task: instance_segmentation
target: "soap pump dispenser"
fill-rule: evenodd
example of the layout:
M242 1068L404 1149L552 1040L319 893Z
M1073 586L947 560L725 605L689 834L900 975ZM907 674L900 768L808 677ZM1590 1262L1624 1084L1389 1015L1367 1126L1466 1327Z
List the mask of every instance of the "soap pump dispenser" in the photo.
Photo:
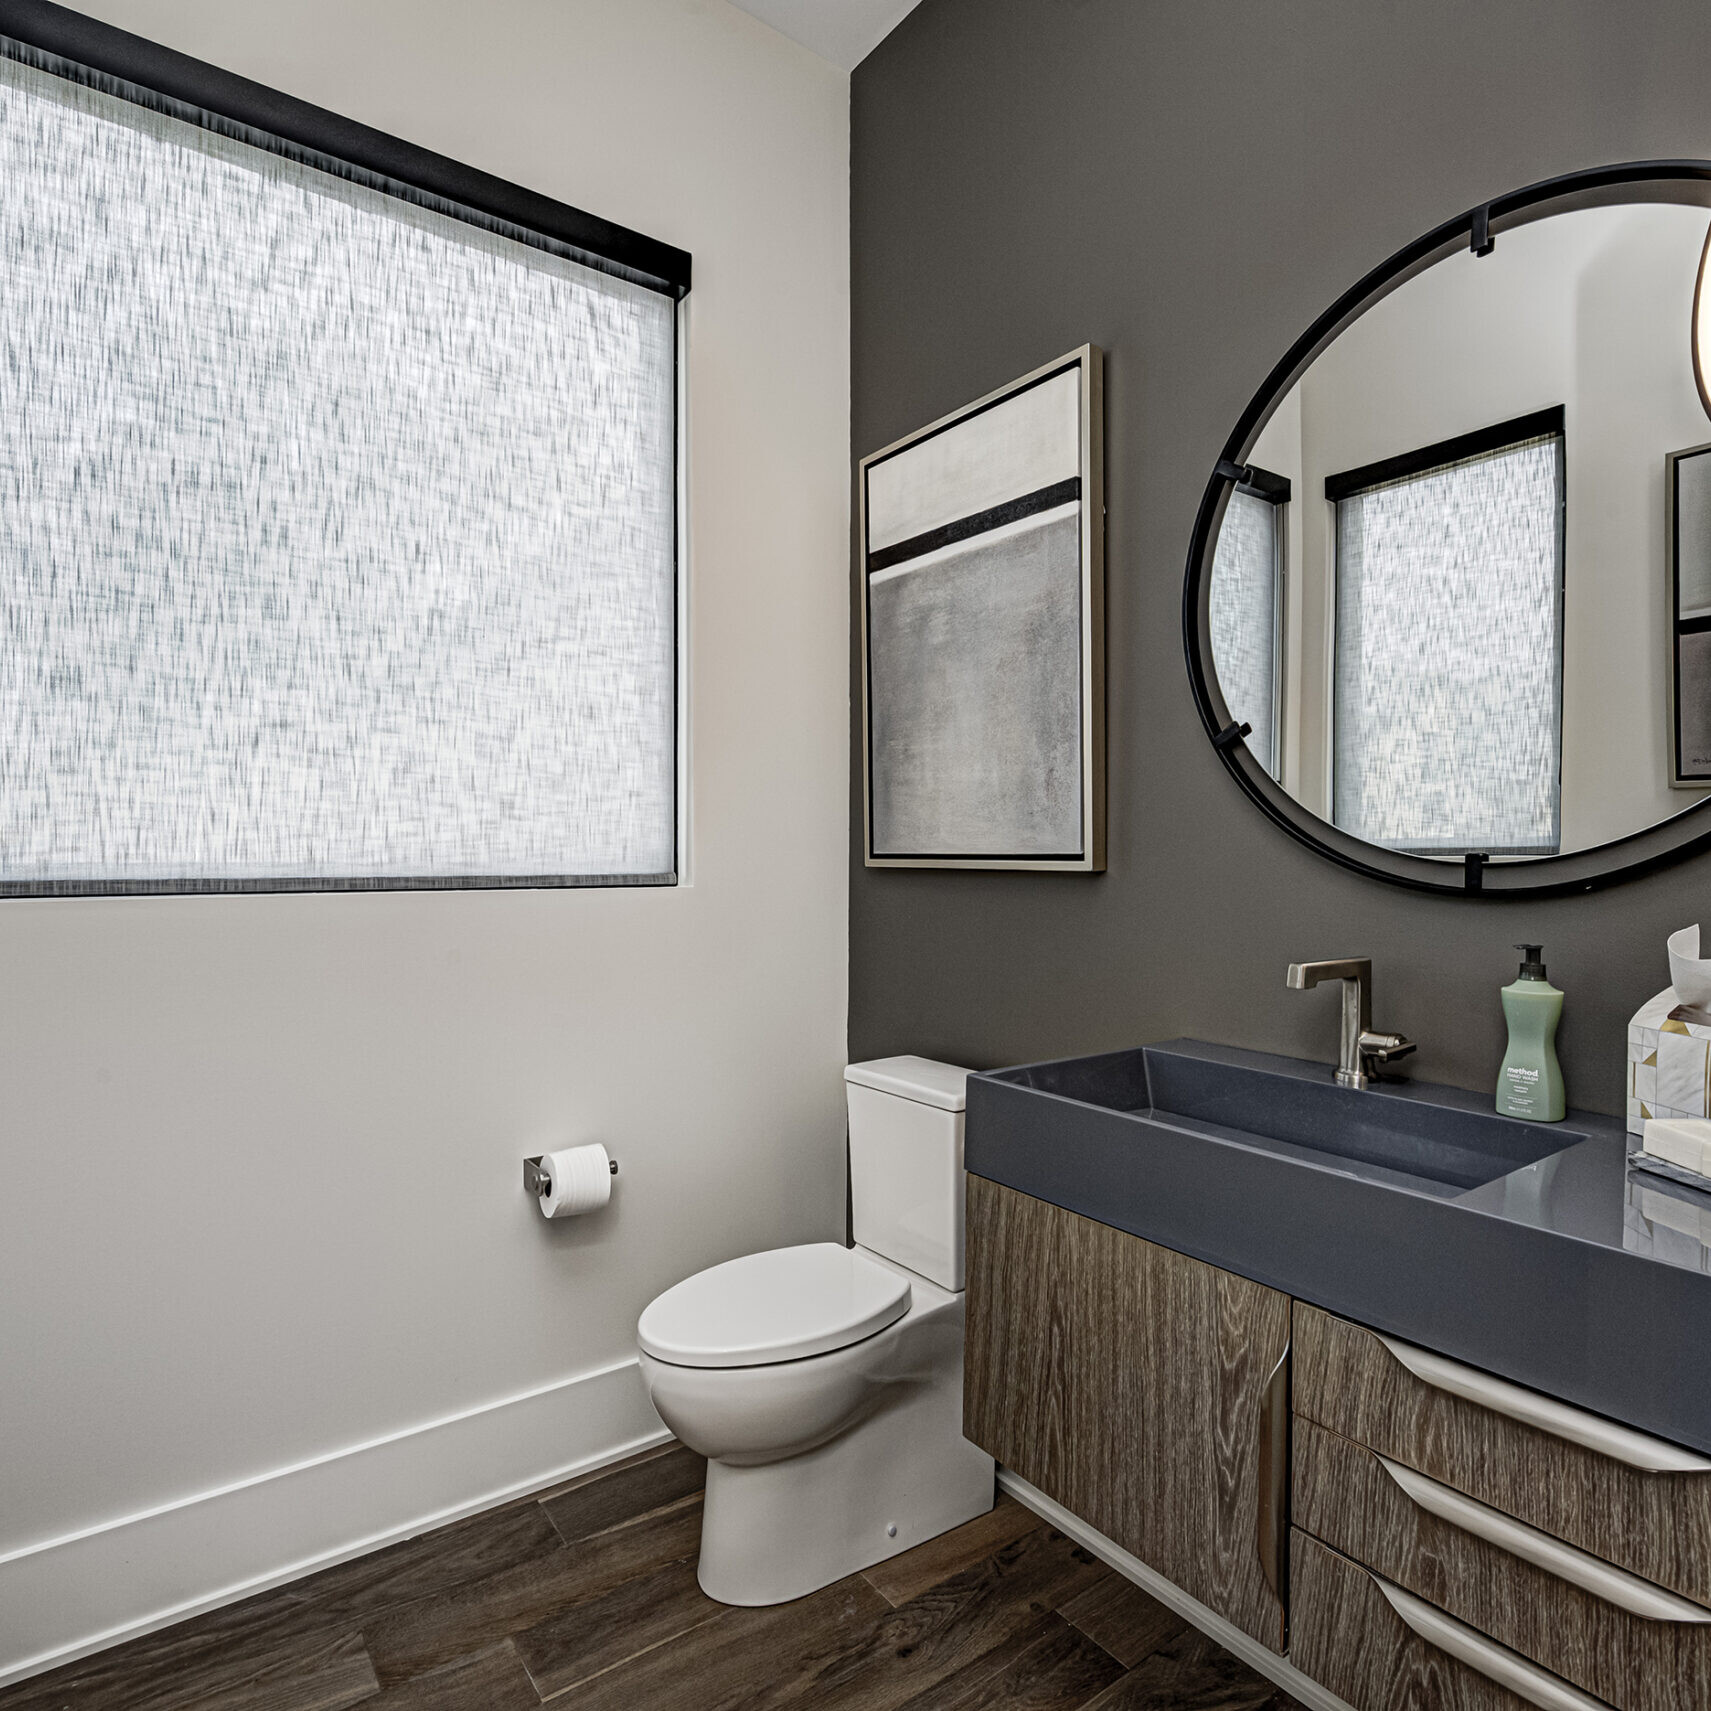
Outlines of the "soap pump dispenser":
M1523 960L1516 980L1500 991L1508 1029L1508 1043L1497 1083L1496 1111L1520 1119L1544 1122L1561 1121L1566 1111L1563 1081L1553 1042L1562 1012L1564 994L1547 981L1541 945L1522 944Z

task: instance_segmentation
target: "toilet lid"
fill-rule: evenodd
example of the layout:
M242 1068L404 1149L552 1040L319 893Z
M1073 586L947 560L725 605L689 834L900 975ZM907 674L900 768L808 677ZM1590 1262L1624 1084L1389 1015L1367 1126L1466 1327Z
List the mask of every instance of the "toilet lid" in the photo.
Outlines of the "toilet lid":
M856 1249L823 1243L767 1251L728 1261L691 1276L660 1295L644 1311L638 1324L638 1342L646 1353L671 1364L698 1367L736 1367L776 1363L828 1352L867 1338L903 1316L911 1302L909 1281Z

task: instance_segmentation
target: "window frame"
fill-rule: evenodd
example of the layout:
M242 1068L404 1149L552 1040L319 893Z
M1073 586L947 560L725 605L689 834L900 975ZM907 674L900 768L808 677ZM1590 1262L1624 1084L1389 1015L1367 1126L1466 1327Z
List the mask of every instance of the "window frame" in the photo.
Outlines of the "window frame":
M688 252L144 38L44 0L0 0L0 56L592 269L664 296L672 305L673 461L670 486L674 511L670 692L672 864L661 874L392 875L42 880L0 880L0 898L656 887L685 884L687 793L687 581L685 334L692 265Z
M1338 725L1342 715L1338 690L1343 640L1340 623L1342 504L1377 490L1452 470L1456 465L1544 442L1554 442L1557 460L1556 573L1552 606L1555 746L1555 841L1551 845L1495 846L1472 839L1444 845L1399 841L1381 846L1400 854L1447 861L1463 860L1473 853L1481 860L1509 858L1546 859L1560 854L1562 831L1563 696L1566 605L1566 406L1558 404L1326 477L1324 483L1325 498L1333 507L1329 613L1331 634L1328 658L1328 809L1331 823L1349 836L1361 836L1336 821Z

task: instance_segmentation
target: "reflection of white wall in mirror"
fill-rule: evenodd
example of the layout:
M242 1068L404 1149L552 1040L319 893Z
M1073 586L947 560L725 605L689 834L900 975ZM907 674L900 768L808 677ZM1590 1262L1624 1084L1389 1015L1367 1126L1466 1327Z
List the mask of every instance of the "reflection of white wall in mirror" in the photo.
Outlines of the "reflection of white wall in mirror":
M1286 785L1304 806L1328 819L1334 507L1323 498L1324 477L1560 403L1567 412L1562 830L1564 851L1596 845L1665 819L1699 798L1669 788L1664 455L1705 439L1706 422L1683 343L1706 226L1705 211L1673 204L1642 204L1562 214L1501 234L1491 256L1459 253L1404 284L1360 318L1320 355L1256 441L1249 460L1292 479L1300 540L1292 560L1286 657L1293 665L1284 745Z

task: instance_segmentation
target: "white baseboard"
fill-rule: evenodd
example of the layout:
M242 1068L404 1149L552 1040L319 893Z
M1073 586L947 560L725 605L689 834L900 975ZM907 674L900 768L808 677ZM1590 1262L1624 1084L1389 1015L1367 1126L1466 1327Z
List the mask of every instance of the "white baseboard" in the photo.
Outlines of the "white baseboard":
M1354 1711L1347 1703L1139 1560L1008 1469L998 1469L998 1486L1181 1616L1256 1671L1275 1682L1312 1711Z
M0 1686L525 1494L666 1440L634 1358L166 1504L0 1554Z

